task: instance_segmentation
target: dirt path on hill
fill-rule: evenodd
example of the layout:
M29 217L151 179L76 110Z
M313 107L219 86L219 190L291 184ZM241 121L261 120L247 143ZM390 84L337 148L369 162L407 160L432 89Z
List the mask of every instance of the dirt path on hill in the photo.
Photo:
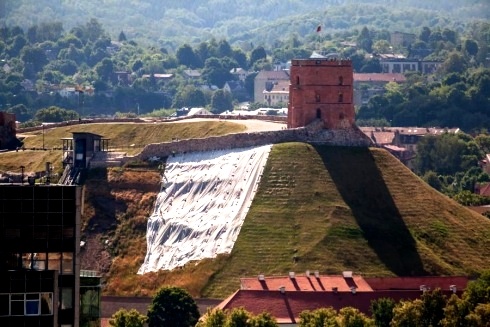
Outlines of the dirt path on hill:
M252 119L248 119L236 120L230 119L228 120L222 120L225 121L245 125L247 129L247 132L257 132L268 131L281 130L286 128L286 122L277 122L260 120ZM204 118L195 118L191 119L187 119L179 121L171 122L174 123L184 123L202 121L214 121L217 119L209 118L210 119Z

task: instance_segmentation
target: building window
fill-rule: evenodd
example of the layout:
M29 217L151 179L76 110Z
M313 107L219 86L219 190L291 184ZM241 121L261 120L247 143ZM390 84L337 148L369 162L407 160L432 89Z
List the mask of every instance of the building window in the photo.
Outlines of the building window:
M0 316L17 316L40 315L53 315L53 293L20 293L18 294L0 294Z
M61 293L61 309L72 309L73 307L73 289L71 288L62 288Z
M321 109L319 108L317 108L316 114L316 118L321 119Z
M339 85L343 85L343 76L339 76Z
M338 102L343 102L343 93L341 92L339 92L338 97Z
M299 85L300 84L300 80L299 76L296 76L296 84Z

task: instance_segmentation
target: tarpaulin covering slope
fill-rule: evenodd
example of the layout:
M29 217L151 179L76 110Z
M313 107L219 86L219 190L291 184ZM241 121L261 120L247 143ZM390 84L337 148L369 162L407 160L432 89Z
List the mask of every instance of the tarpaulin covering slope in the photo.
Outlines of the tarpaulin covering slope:
M162 188L157 198L154 211L147 222L147 255L137 274L161 270L170 270L183 265L190 261L216 257L217 254L230 253L254 196L272 145L260 147L180 154L168 158L162 183Z

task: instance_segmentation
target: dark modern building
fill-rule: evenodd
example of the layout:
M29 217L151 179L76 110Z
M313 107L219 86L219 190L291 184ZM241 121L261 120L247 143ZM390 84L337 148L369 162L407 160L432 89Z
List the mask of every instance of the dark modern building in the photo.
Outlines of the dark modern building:
M26 327L35 326L78 327L80 319L80 269L78 256L80 244L80 220L82 208L82 190L81 186L13 184L0 184L0 327Z

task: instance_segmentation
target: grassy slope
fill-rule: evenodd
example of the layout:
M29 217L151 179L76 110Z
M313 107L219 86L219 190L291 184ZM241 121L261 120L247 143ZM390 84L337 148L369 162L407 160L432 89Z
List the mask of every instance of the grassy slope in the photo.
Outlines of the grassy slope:
M472 274L490 265L490 258L485 255L490 244L490 220L468 210L430 188L388 153L379 149L328 147L316 147L301 143L274 145L256 197L231 254L193 264L172 271L135 275L146 252L145 225L158 189L158 172L150 167L116 168L96 172L87 180L84 219L84 238L92 241L93 252L88 254L90 265L81 268L106 270L106 294L129 295L150 295L162 285L169 284L185 287L195 296L224 297L239 288L239 276L252 276L259 273L272 274L284 274L290 271L318 270L324 273L337 273L346 269L367 275L456 274ZM59 138L70 136L72 131L90 131L111 139L112 145L141 144L169 140L173 137L183 138L202 137L240 131L244 127L222 122L204 122L188 124L137 124L83 125L44 131L46 147L60 146ZM54 155L57 151L27 151L0 154L0 171L9 166L17 167L20 162L31 167L44 165L39 158ZM41 146L42 136L38 133L25 141L28 147Z
M490 220L470 211L435 191L425 184L386 151L377 149L330 147L319 147L298 143L292 143L274 146L256 197L227 263L215 273L203 291L203 296L224 297L239 287L238 276L251 276L261 273L270 274L284 274L290 271L318 270L323 273L339 273L346 269L367 275L447 275L472 274L490 265L490 258L485 254L490 244Z
M88 124L77 125L48 129L44 130L44 146L49 149L62 146L61 138L71 137L73 132L89 132L98 134L109 139L110 151L122 151L132 154L139 153L146 144L170 141L174 138L184 139L193 138L202 138L210 136L222 135L244 131L246 127L237 123L218 121L203 121L204 122L168 123L138 123ZM44 169L47 161L54 163L56 169L61 167L61 150L37 151L27 151L0 153L0 172L5 171L20 172L20 162L26 167L26 171L40 171ZM42 148L43 142L42 130L23 134L26 148Z

